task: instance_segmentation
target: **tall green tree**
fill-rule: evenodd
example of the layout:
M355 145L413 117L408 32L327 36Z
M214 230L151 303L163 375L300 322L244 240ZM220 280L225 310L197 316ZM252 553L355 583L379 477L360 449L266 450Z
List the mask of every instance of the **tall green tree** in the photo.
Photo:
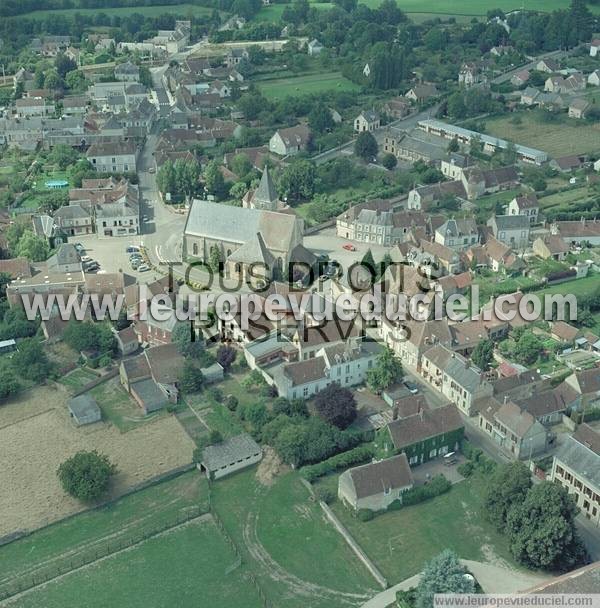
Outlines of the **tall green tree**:
M486 371L493 359L493 355L494 345L492 341L488 339L483 339L477 343L472 353L471 358L474 364L483 371Z
M462 594L475 592L475 587L472 577L465 576L468 572L466 567L462 565L457 555L450 550L446 550L427 563L422 573L416 592L416 608L432 608L435 594L450 593Z
M106 493L112 476L117 472L117 468L106 456L94 451L80 451L60 465L57 473L64 490L72 496L84 502L90 502L96 500Z
M401 380L403 371L400 361L389 347L385 347L377 357L374 367L367 372L367 384L370 390L379 395L383 391Z
M314 164L307 160L300 159L292 162L282 172L279 182L279 191L281 196L292 202L310 198L314 194L316 172Z
M357 156L367 162L371 161L371 159L377 156L378 150L378 144L371 132L366 131L360 133L355 141L354 152Z
M308 124L312 130L318 133L323 133L333 128L334 127L334 123L330 109L322 102L317 102L314 106L308 116Z

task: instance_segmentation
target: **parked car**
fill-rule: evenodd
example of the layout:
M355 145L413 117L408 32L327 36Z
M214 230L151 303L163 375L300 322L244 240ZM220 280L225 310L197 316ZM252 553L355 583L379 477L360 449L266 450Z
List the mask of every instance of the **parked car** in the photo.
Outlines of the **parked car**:
M418 387L415 383L408 381L404 381L403 383L405 387L409 390L410 393L414 395L418 393L419 392L419 388Z
M129 245L126 249L126 253L130 253L128 254L135 253L139 253L140 251L140 247L132 245Z
M149 221L149 217L147 215L143 215L141 219L143 220L141 221L145 223Z
M100 269L100 264L96 261L92 260L84 265L84 270L88 272L92 272L97 271Z
M134 271L139 269L139 268L142 264L142 260L140 259L134 259L132 260L131 261L131 266Z
M148 170L149 173L155 173L155 169L154 167L150 167Z
M356 251L356 247L352 244L351 243L347 243L343 245L343 249L353 252Z
M146 264L141 264L137 269L139 272L143 272L150 271L150 266L149 266Z
M85 252L85 249L81 243L75 243L74 246L77 251L80 255L84 252Z
M82 255L81 257L81 261L84 263L86 263L92 261L92 259L90 256L86 255Z

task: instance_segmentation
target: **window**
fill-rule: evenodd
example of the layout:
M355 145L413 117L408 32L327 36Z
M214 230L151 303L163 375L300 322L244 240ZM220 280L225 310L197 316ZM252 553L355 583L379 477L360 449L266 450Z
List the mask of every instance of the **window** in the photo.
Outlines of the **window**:
M306 397L307 397L309 392L309 388L307 385L305 388L304 386L303 392L303 396Z

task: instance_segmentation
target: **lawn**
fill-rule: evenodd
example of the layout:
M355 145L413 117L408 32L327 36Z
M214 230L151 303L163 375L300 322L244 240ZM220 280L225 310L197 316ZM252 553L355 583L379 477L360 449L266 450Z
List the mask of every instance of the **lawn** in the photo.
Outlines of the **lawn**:
M461 558L489 562L513 564L506 541L481 515L484 486L484 480L474 477L454 485L448 493L424 503L381 515L369 522L364 523L355 518L339 501L333 505L333 509L357 541L392 585L418 573L427 561L445 549L454 550Z
M485 15L490 8L499 8L505 11L520 10L524 7L522 0L498 0L491 4L475 0L458 0L454 2L450 0L430 0L426 5L429 13L436 14L440 13L448 15L471 15L476 16ZM570 5L568 0L528 0L526 10L537 11L549 11L562 8L566 8ZM407 13L415 12L422 13L425 5L421 0L398 0L398 6ZM377 7L382 0L361 0L366 6ZM599 8L592 5L591 10L598 12Z
M154 537L130 550L110 557L86 569L69 575L21 598L19 602L20 608L79 608L84 597L86 608L101 608L117 605L133 608L157 608L167 606L209 606L213 608L258 608L263 605L255 588L238 565L235 554L211 520L197 520L174 530Z
M584 295L590 295L597 289L600 284L600 277L596 274L591 274L584 278L569 281L548 287L542 290L534 292L539 295L552 294L571 294L577 297Z
M122 432L126 432L138 428L148 421L167 415L166 409L145 416L143 412L137 405L121 385L118 376L98 385L89 391L90 395L95 398L102 412L103 418L108 420Z
M588 199L594 192L586 185L566 190L542 197L539 200L541 209L546 210L550 208L563 206L565 211L569 211L569 204Z
M62 377L59 382L69 388L72 392L76 392L94 380L98 379L98 375L86 368L77 368L68 374Z
M502 116L485 119L485 132L489 135L503 138L524 145L542 150L553 156L558 157L574 154L597 151L600 134L600 123L578 125L573 122L561 119L554 122L540 122L537 113L533 111L523 111L509 116ZM521 124L514 124L513 120L517 115L521 117Z
M357 91L361 88L342 76L340 72L327 72L294 77L290 78L276 79L258 82L257 84L261 91L267 98L274 99L281 99L293 95L318 93L329 90L346 91Z
M14 577L31 575L45 568L54 568L81 559L108 543L117 543L148 530L152 530L175 521L177 517L183 516L190 507L200 506L206 508L207 488L205 479L194 470L124 497L108 506L86 512L42 529L22 539L0 547L0 589Z
M128 16L135 13L150 17L154 17L164 14L173 14L183 16L190 17L199 16L204 17L212 14L212 9L187 3L170 4L151 6L141 6L106 8L83 8L48 10L36 10L14 18L22 18L23 16L36 19L45 19L50 15L71 16L77 13L84 15L90 15L94 16L103 13L121 17Z
M376 583L351 551L337 531L326 521L318 504L310 498L308 490L303 486L297 473L288 473L278 479L274 485L267 487L260 484L255 477L255 469L216 482L212 487L212 505L222 521L228 533L242 550L242 555L252 569L272 606L324 608L337 608L348 604L359 606L375 592Z

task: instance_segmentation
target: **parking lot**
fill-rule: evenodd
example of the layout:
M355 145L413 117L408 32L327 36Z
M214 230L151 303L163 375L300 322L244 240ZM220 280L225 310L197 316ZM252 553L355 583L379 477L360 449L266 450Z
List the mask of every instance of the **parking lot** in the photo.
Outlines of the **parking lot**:
M132 245L139 246L142 238L140 235L133 235L130 237L101 239L94 235L82 235L69 239L73 244L77 243L81 243L85 249L85 255L98 262L100 266L99 272L104 273L111 273L122 272L136 277L143 282L148 282L161 275L159 275L152 270L145 272L134 271L129 260L130 254L126 253L127 246Z

